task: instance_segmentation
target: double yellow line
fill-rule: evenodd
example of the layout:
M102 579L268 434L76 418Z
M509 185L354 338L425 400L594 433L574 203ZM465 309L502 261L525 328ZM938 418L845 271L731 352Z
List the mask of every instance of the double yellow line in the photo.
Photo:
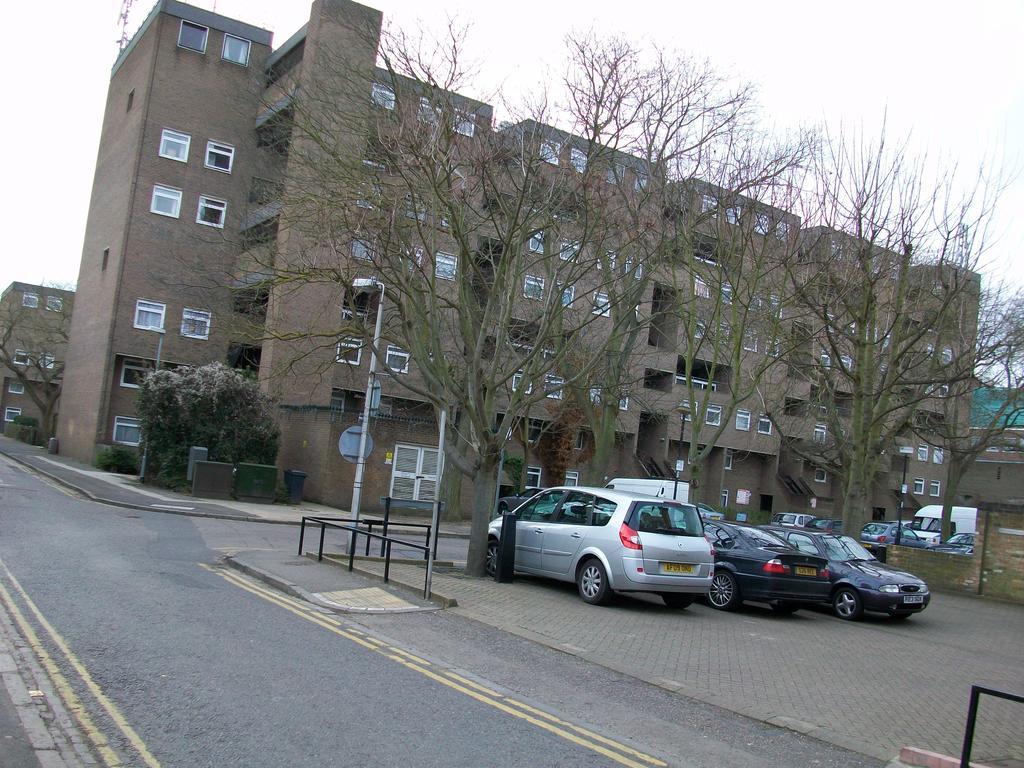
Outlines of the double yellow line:
M592 751L628 768L662 768L667 765L664 761L545 712L414 655L397 646L391 645L350 627L344 627L334 616L318 613L299 601L272 591L232 572L203 565L206 569L219 575L230 583L352 642L381 655L440 684L511 716L522 720L576 745Z

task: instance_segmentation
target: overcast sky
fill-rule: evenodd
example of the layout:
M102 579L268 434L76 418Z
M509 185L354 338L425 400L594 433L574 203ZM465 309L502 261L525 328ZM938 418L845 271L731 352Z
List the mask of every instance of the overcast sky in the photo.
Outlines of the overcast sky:
M736 77L755 82L766 118L779 128L809 123L848 124L876 132L886 115L890 135L909 136L915 150L957 159L962 169L976 168L982 160L1015 179L1001 197L987 277L1009 277L1024 286L1024 203L1024 145L1024 2L793 2L773 3L733 0L727 3L666 2L561 2L530 0L496 3L462 0L380 0L369 3L383 11L386 19L408 30L445 24L450 16L470 26L466 54L478 64L480 88L465 95L488 98L498 91L525 92L563 71L562 36L573 30L587 30L673 48L703 58ZM33 283L73 284L77 277L106 92L120 34L120 0L58 0L43 6L21 1L8 8L8 63L15 92L1 126L8 170L3 213L7 245L0 266L0 289L15 280ZM308 0L195 0L192 4L272 30L276 48L309 18ZM133 33L152 7L150 0L134 0L128 30Z

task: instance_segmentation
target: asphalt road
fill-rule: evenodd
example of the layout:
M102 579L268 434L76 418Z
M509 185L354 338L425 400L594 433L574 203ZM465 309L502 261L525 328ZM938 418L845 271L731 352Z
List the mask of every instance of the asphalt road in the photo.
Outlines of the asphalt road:
M294 546L295 530L108 507L77 499L17 467L0 461L0 584L10 599L4 610L20 612L35 630L58 671L54 686L80 698L87 716L81 730L99 746L100 765L122 759L126 765L279 767L306 764L377 766L593 766L616 765L653 766L874 766L870 759L700 703L445 612L369 617L355 621L323 613L222 570L219 560L222 550Z

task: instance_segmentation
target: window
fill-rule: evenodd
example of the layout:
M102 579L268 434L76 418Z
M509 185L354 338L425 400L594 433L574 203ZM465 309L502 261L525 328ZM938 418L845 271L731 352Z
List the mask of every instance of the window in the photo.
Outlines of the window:
M63 302L62 298L55 296L46 296L46 310L58 312L63 309Z
M453 120L453 130L458 134L469 137L475 136L475 124L473 116L467 113L461 111L457 111Z
M387 367L396 373L407 373L409 368L410 354L399 347L389 345L386 350L385 363Z
M748 410L737 410L735 418L735 429L741 431L749 431L751 423L751 412Z
M939 447L932 448L932 460L934 464L939 465L943 464L944 460L944 449Z
M25 390L23 382L11 379L8 385L8 392L11 394L23 394Z
M819 358L820 364L822 368L829 369L831 366L831 356L827 351L823 350L820 353Z
M583 173L586 171L588 159L587 154L584 150L574 147L570 148L570 164L576 172Z
M589 398L592 403L596 405L601 403L601 387L591 387L589 390Z
M843 371L852 372L853 368L853 361L852 357L846 354L841 354L840 359Z
M351 251L354 258L368 261L372 260L372 249L370 245L366 240L357 239L352 242Z
M435 256L435 277L447 280L455 280L457 272L457 256L442 252L437 252Z
M924 478L914 478L913 485L913 494L924 494L925 490L925 482Z
M378 83L372 84L371 101L374 105L390 110L394 110L396 105L396 97L393 89L385 85Z
M541 487L542 467L528 466L526 473L526 485L530 487Z
M22 409L17 407L6 407L4 413L4 422L12 422L18 417L22 415Z
M213 141L208 141L206 149L205 167L227 173L231 172L233 164L234 146Z
M720 505L722 509L728 508L730 494L728 489L722 489L720 495Z
M929 484L929 495L932 497L939 497L940 495L941 485L940 481L936 480L932 480Z
M151 212L161 215L177 218L179 218L182 195L180 190L159 185L154 185L151 202Z
M703 194L701 201L701 212L704 213L715 212L718 206L718 202L715 196L708 194Z
M114 442L127 445L138 446L141 441L141 432L138 419L119 416L115 418L113 437Z
M579 483L579 472L575 470L567 470L565 473L564 486L577 486Z
M825 443L827 436L827 425L822 423L817 423L814 428L813 433L813 442L818 443Z
M198 339L208 339L210 330L211 318L211 313L206 311L184 308L182 314L181 331L181 335L186 337Z
M925 444L920 444L917 449L917 460L923 462L927 462L929 457L929 446Z
M140 299L136 301L134 327L148 330L157 329L163 329L164 325L164 319L166 308L166 304Z
M941 354L942 364L948 365L952 363L953 359L953 352L952 348L948 347L944 347Z
M538 230L531 235L528 242L528 247L531 252L544 254L544 244L545 234L543 230Z
M710 298L710 290L708 284L700 278L695 278L694 283L694 295L701 298Z
M540 156L542 160L550 164L555 165L559 165L559 156L561 149L561 144L555 141L549 140L543 140L540 146Z
M135 90L131 89L127 97L126 108L126 112L130 112L133 106Z
M37 308L39 305L39 295L32 292L24 292L22 295L22 307Z
M561 286L561 300L562 306L570 306L574 299L575 285Z
M781 241L788 240L790 232L790 227L788 223L784 221L779 221L776 225L775 232L776 238Z
M628 411L629 403L629 399L628 395L620 397L618 407L620 411Z
M545 376L545 397L551 399L563 399L563 387L565 382L564 378L555 375L549 374Z
M418 119L423 122L435 125L438 123L438 117L439 111L431 103L429 99L421 96L418 113Z
M121 377L119 382L121 387L130 388L139 388L142 380L150 371L140 360L125 360L122 365Z
M607 293L599 292L595 292L593 299L593 308L592 313L598 315L607 317L610 316L610 300Z
M728 223L734 225L738 225L742 214L742 210L740 206L731 206L725 209L725 217Z
M645 191L648 185L648 176L645 171L638 169L635 172L635 178L634 187L635 191Z
M187 160L190 144L190 135L168 129L164 129L161 134L161 138L159 150L159 155L162 157L185 163Z
M574 446L575 450L583 450L585 446L586 442L586 434L584 430L581 430L577 432L576 440Z
M723 464L723 470L733 470L733 450L730 448L726 448L724 451Z
M721 424L722 408L721 406L712 404L707 406L705 417L705 423L712 426L718 426Z
M524 377L523 373L520 371L513 375L511 383L511 387L513 391L519 391ZM528 395L532 393L532 383L528 383L524 392L524 394Z
M620 164L612 162L608 166L605 177L606 182L612 184L616 184L620 182L624 176L625 170L624 166Z
M178 42L178 46L184 48L196 51L201 53L205 53L209 29L207 27L182 20L179 32Z
M759 340L756 330L751 329L744 332L742 341L743 349L747 351L758 352Z
M31 363L31 359L26 351L18 349L16 348L12 363L18 366L27 366Z
M570 241L562 241L560 245L559 258L564 261L575 261L579 254L581 246L580 242Z
M222 50L222 59L229 62L243 66L247 66L250 49L250 42L249 40L226 34L224 36Z
M361 359L362 339L351 337L347 337L339 340L337 347L336 362L343 362L352 365L359 365Z
M51 353L43 352L38 359L38 363L41 368L49 369L53 369L55 362L55 356Z
M218 228L223 228L225 222L227 202L206 196L200 196L197 212L197 223Z
M819 483L826 483L828 479L826 470L819 468L815 468L814 473L814 482Z
M757 234L763 235L767 235L771 227L770 217L766 214L762 213L758 213L755 218L754 229Z
M523 293L524 297L537 300L543 299L545 280L541 277L531 275L527 275L524 280Z
M765 435L772 435L772 422L767 416L763 414L759 416L757 424L757 433Z

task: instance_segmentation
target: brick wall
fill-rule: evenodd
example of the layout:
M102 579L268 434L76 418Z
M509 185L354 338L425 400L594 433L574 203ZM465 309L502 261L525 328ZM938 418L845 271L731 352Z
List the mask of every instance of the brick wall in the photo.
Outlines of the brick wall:
M978 555L966 556L906 547L889 546L887 553L887 564L907 571L925 580L931 590L959 592L970 594L979 594L981 583L981 559ZM980 551L980 545L976 545L976 552Z

